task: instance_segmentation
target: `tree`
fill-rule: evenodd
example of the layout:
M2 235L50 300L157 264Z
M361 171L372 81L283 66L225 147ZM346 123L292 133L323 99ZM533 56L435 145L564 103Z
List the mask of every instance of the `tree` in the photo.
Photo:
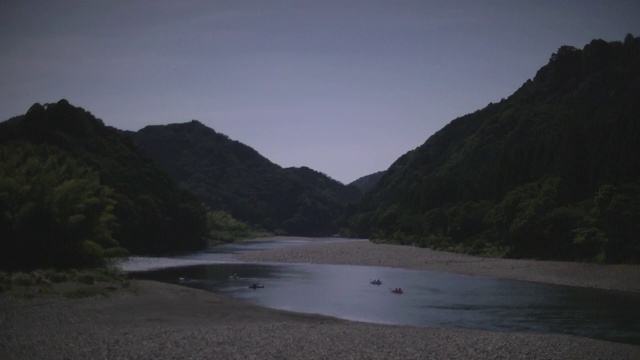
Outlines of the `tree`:
M97 266L102 265L107 257L127 255L127 251L121 248L112 235L112 231L117 224L112 212L115 203L112 197L113 191L100 183L97 173L80 165L66 154L50 146L10 143L0 147L0 243L2 266L7 269L29 269L41 267L55 267L60 268Z

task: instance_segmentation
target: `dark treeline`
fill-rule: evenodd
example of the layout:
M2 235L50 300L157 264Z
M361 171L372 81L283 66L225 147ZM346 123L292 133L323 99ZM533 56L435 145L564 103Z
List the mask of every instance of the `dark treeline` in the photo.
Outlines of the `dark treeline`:
M343 217L348 203L356 200L362 195L357 188L346 186L321 173L305 167L284 169L265 158L252 148L215 131L195 120L188 123L166 125L148 126L137 132L125 133L164 169L182 185L201 199L209 208L224 211L254 227L279 234L310 236L323 236L337 233L340 225L338 220Z
M270 162L251 148L214 131L197 122L164 126L150 126L137 133L125 132L106 126L89 112L61 100L52 104L34 104L25 114L0 123L0 267L9 271L51 267L59 268L101 266L107 258L135 254L151 254L202 249L208 240L223 241L270 232L279 234L319 236L336 233L348 203L362 196L358 188L345 186L323 174L305 167L284 169Z
M581 50L570 46L562 46L538 73L507 99L455 120L432 136L421 146L398 159L376 186L359 204L351 207L349 221L352 234L401 243L480 254L502 255L516 257L611 262L640 262L640 96L640 39L629 35L621 42L593 41Z
M582 49L564 46L551 56L550 62L509 98L451 122L422 145L398 159L387 171L366 176L348 187L308 167L282 169L248 147L197 122L147 127L137 132L124 132L107 126L88 112L63 100L55 104L33 105L27 113L0 123L0 268L11 270L100 266L110 257L202 249L210 237L226 241L259 229L281 234L319 236L334 234L344 227L344 234L414 245L486 255L607 262L640 262L640 108L640 39L629 35L621 42L593 41Z
M171 251L201 249L205 243L206 222L205 209L194 196L181 188L128 139L112 128L106 126L88 112L63 100L55 104L33 105L26 114L0 123L0 263L2 268L12 270L51 267L101 266L105 258L133 253L157 253Z
M358 188L362 194L369 192L380 180L386 172L384 171L380 171L375 173L361 177L349 184L351 186Z

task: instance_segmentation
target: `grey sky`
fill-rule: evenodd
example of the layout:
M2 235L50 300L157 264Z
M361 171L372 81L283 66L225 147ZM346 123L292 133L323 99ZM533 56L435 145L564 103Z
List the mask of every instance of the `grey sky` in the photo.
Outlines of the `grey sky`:
M594 38L621 41L628 32L640 36L640 1L498 1L178 1L160 0L64 1L0 0L0 121L23 113L34 103L55 102L62 98L93 113L108 125L133 131L148 125L186 122L195 118L210 127L248 145L281 166L308 166L345 183L386 168L400 156L423 143L428 137L455 118L474 111L510 95L547 62L551 54L564 44L582 47Z

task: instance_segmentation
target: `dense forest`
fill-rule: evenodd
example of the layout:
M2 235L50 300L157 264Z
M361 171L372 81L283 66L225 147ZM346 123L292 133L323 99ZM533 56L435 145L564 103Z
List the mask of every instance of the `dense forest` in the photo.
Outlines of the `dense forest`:
M190 123L148 127L136 133L123 131L106 126L89 112L62 100L51 104L34 104L25 114L0 123L0 267L9 271L51 267L60 268L98 266L104 264L106 259L134 254L151 254L202 249L208 240L227 241L256 234L257 229L281 234L318 236L336 233L348 203L360 199L361 193L355 186L346 186L321 173L305 167L284 169L272 163L249 147L214 131L196 121Z
M354 186L359 189L362 194L369 192L380 180L386 172L384 171L378 171L378 172L368 175L359 178L349 184L350 186Z
M362 195L356 187L344 185L321 173L305 167L284 169L265 158L252 148L228 137L194 120L189 123L148 126L136 132L123 132L130 138L183 186L194 194L210 208L224 212L254 227L280 234L312 236L322 236L336 233L339 228L338 220L343 217L348 203L356 201Z
M63 100L50 104L34 104L25 114L0 123L0 267L7 270L101 266L109 257L201 249L209 239L226 240L260 229L278 234L324 236L342 231L346 235L482 255L604 262L640 262L640 118L640 39L629 35L621 42L593 41L582 49L563 45L538 72L510 97L452 121L419 147L399 158L388 170L364 177L347 186L309 168L280 168L251 148L196 122L147 127L135 133L110 128L87 111Z
M509 98L455 120L429 138L423 145L399 158L361 202L349 208L349 224L353 235L441 249L500 256L606 262L640 262L640 106L640 39L629 35L621 42L593 41L582 49L563 45L538 72Z
M53 104L34 104L26 114L0 123L0 263L2 268L10 270L52 267L64 268L101 265L105 258L135 253L157 253L171 251L201 249L204 245L207 220L205 209L193 195L184 190L128 139L112 128L106 126L89 112L71 105L65 99Z

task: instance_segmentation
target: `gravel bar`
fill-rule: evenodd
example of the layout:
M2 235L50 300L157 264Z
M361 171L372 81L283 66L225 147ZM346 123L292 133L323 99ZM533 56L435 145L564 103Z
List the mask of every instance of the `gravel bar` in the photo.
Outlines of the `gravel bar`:
M551 261L521 260L479 257L414 247L388 244L378 244L363 240L328 242L310 241L308 245L253 252L236 255L237 259L248 262L272 262L359 265L392 267L428 271L447 272L466 275L491 277L539 282L562 285L640 292L640 265L605 265L582 263Z
M113 291L108 297L69 299L58 296L50 296L33 299L19 299L0 293L0 359L378 359L640 359L640 346L610 342L561 334L510 333L475 330L384 325L354 322L318 315L300 314L256 306L216 294L180 286L140 280L132 282L131 287ZM602 266L552 262L487 259L392 245L374 244L364 241L345 242L312 242L308 245L240 255L239 260L276 262L275 261L387 266L436 271L447 271L471 275L493 276L573 285L638 291L638 266Z

